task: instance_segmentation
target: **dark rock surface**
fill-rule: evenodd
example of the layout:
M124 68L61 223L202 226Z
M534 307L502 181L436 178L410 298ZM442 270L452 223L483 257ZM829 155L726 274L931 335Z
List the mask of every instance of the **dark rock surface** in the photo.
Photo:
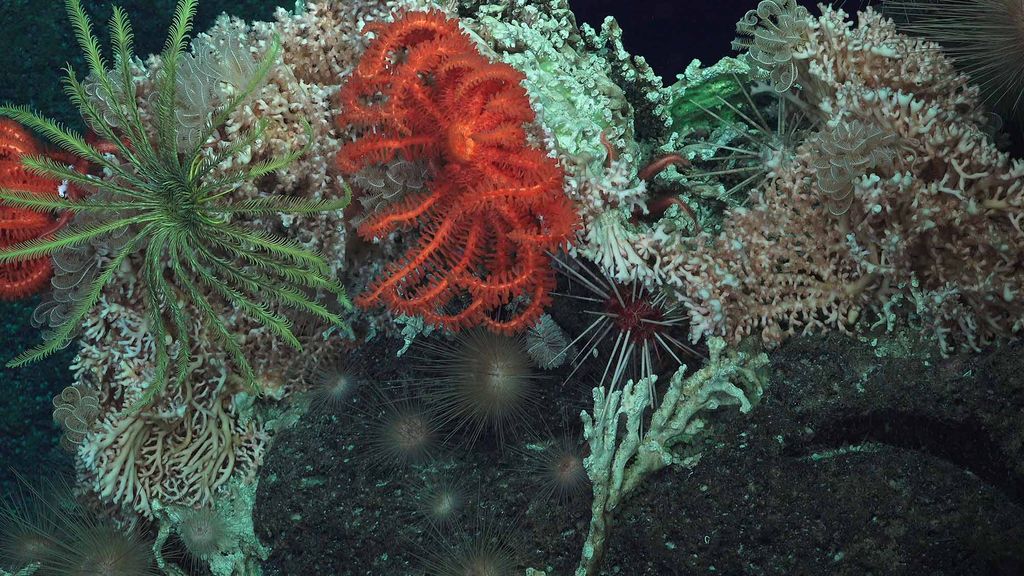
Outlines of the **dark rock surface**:
M772 354L773 378L762 402L749 417L721 412L700 464L692 470L669 469L651 477L621 509L607 551L605 573L642 576L683 574L790 575L1024 575L1024 385L1020 343L988 354L932 361L904 350L878 355L874 347L840 335L795 339ZM429 465L402 469L380 465L365 445L372 432L374 409L358 408L359 399L341 413L308 413L295 428L279 435L263 467L256 516L257 534L274 550L266 566L268 574L420 574L427 559L452 546L454 534L482 531L512 544L520 567L548 568L550 574L571 575L588 525L587 497L567 504L535 499L539 483L524 468L521 450L499 450L486 438L473 446L451 446ZM436 530L417 515L416 488L440 476L455 478L470 500L462 525ZM558 383L548 388L543 410L578 412L581 398L568 401ZM534 429L557 428L565 421L547 415ZM385 381L401 375L378 364L375 377Z
M543 485L530 463L528 444L561 433L581 435L578 417L563 417L558 407L568 405L564 387L554 377L540 383L535 416L517 427L520 438L499 447L495 439L485 435L471 445L456 435L438 444L427 463L409 466L390 465L372 446L381 406L374 396L384 396L390 402L417 396L417 382L408 378L408 358L394 359L394 342L379 348L368 345L358 350L365 358L351 360L361 367L370 387L340 408L310 411L292 428L277 435L261 469L254 521L258 538L274 550L264 566L266 575L391 575L422 574L426 565L439 561L474 535L484 535L487 541L509 551L511 560L522 566L546 567L558 574L570 574L575 567L589 521L589 488L579 497L566 500L543 496ZM457 487L466 504L453 523L435 526L421 514L423 488L446 480Z
M988 354L931 361L920 357L876 356L875 349L847 337L834 336L795 339L772 354L773 382L749 420L734 418L718 431L717 440L693 471L668 470L650 479L623 508L606 556L608 573L641 574L820 575L1024 575L1024 348L1019 343Z
M74 345L34 365L15 369L6 367L6 363L22 351L38 344L41 338L38 331L30 325L31 314L38 301L36 297L20 302L0 302L0 398L0 497L14 493L18 485L17 474L30 480L60 474L69 477L73 468L70 455L60 448L61 429L52 419L52 398L72 382L68 367L74 355Z
M1024 394L1021 343L985 355L932 361L907 354L876 355L877 348L840 335L794 339L772 353L773 377L762 404L748 417L723 412L699 464L691 470L668 469L653 477L623 506L612 533L606 557L606 574L645 575L701 574L1024 575ZM435 531L418 518L416 490L439 475L457 479L475 502L463 518L488 517L484 531L511 541L519 567L547 568L551 574L571 575L589 522L587 498L566 504L536 499L539 484L523 469L521 452L499 449L485 440L471 447L456 446L428 465L406 469L379 465L366 445L373 426L373 410L358 408L359 399L341 413L311 413L276 440L263 468L256 514L257 534L274 549L266 566L267 574L420 574L426 561L453 542L445 533L481 531L477 522ZM549 388L545 411L565 411L565 390L557 383ZM379 367L373 377L393 381L400 373ZM540 427L561 425L562 420L548 418Z

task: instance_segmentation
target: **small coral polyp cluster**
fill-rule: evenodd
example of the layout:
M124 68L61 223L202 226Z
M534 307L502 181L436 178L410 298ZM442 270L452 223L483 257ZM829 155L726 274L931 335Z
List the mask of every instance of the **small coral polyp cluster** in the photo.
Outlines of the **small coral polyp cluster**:
M67 0L73 28L91 69L84 79L69 70L66 88L91 133L84 137L17 105L0 109L0 298L20 297L53 283L36 315L48 341L18 358L19 365L74 344L73 382L54 399L54 416L76 461L78 486L116 518L139 520L157 536L155 565L178 574L159 552L174 534L217 574L255 573L268 552L256 541L250 518L256 477L274 433L312 403L316 412L352 409L364 377L344 361L358 351L383 366L412 345L421 364L403 384L432 405L424 412L380 387L386 417L370 438L327 439L326 448L359 443L395 466L425 465L441 427L465 450L527 443L521 427L545 407L533 395L551 380L594 387L581 420L586 450L567 440L541 459L548 492L564 496L592 486L591 520L576 575L597 575L621 503L651 474L668 466L696 466L716 409L753 410L764 391L768 350L793 335L838 331L861 334L912 328L943 355L1000 345L1024 331L1024 163L997 147L971 78L956 70L936 43L901 34L893 22L868 8L855 26L842 10L824 7L816 17L790 0L763 0L738 23L738 55L705 68L695 61L670 87L627 50L613 18L599 30L577 25L566 0L434 3L428 0L312 2L265 23L222 17L210 30L188 39L196 0L180 0L164 53L143 60L131 53L132 28L119 8L112 19L113 61L107 62L78 0ZM478 570L473 552L488 551L489 574L519 573L508 537L489 531L491 543L458 548L452 558L428 556L428 570L442 575ZM439 531L463 493L454 487L421 500ZM57 144L47 150L29 128ZM358 294L351 310L342 285Z

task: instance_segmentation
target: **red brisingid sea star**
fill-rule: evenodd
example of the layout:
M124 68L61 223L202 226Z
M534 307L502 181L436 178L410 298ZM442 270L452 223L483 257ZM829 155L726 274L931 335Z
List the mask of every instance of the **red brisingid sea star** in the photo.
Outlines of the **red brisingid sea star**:
M578 217L562 189L563 171L543 150L528 145L524 125L535 118L519 72L505 64L491 62L480 53L455 22L437 11L398 14L394 22L369 24L365 30L376 35L338 96L342 110L337 122L342 129L355 129L358 138L342 148L336 160L346 176L399 159L427 162L432 174L424 192L413 193L368 216L358 230L364 238L382 237L396 230L418 230L418 242L356 301L363 306L381 302L396 312L422 316L429 322L455 329L481 325L506 334L528 328L542 313L555 282L549 255L570 239Z
M30 172L21 162L23 157L45 154L60 161L66 159L62 153L44 151L29 132L16 122L0 118L0 188L44 195L57 195L63 184ZM35 238L39 238L55 232L66 223L66 217L56 218L51 214L0 204L0 248ZM28 296L44 288L52 273L52 265L49 257L43 257L0 265L0 300L12 300Z

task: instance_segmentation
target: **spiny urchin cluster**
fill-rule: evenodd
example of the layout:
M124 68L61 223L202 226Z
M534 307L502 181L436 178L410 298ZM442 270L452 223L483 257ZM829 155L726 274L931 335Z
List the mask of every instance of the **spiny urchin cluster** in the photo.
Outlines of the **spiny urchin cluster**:
M456 460L459 450L473 449L485 466L507 466L531 487L528 498L546 505L553 497L561 505L589 487L580 443L566 439L530 443L534 450L521 449L522 439L535 436L536 415L544 392L535 362L530 356L526 338L498 335L482 330L473 330L454 336L435 336L418 340L409 354L414 360L408 369L393 373L384 365L360 364L352 357L345 367L359 366L357 378L372 384L356 392L344 409L354 416L353 423L363 433L355 439L364 454L364 465L385 476L399 498L409 498L404 507L420 533L433 535L418 556L425 573L441 575L488 574L516 574L521 554L517 524L492 521L494 512L473 512L482 504L481 497L466 488L474 474ZM323 369L320 373L336 374L341 371Z
M0 504L0 562L16 566L39 565L39 574L54 576L100 575L105 576L158 576L150 543L136 526L119 527L82 506L73 496L69 487L59 483L51 483L42 487L36 487L23 484Z

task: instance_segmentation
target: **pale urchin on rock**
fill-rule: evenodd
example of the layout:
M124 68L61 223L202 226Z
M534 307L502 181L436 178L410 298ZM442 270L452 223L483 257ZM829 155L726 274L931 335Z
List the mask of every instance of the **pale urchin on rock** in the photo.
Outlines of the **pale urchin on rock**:
M450 340L435 338L417 343L415 368L417 380L422 384L421 397L434 409L440 423L449 429L448 438L459 434L469 444L475 443L486 430L492 433L500 445L513 438L521 436L539 402L537 385L538 375L534 372L524 337L499 335L479 328L461 333Z

